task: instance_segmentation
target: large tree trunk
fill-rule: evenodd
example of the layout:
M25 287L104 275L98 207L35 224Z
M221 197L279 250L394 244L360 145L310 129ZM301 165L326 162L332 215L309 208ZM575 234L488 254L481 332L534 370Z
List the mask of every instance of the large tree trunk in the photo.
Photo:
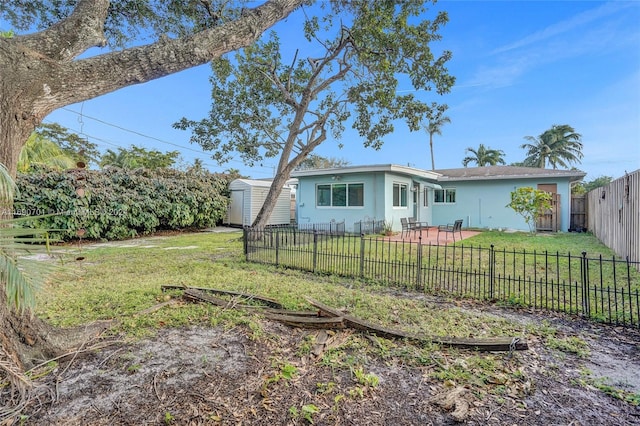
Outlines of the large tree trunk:
M161 40L153 44L108 53L84 59L75 59L82 53L94 46L105 46L103 28L109 5L109 0L80 0L72 15L46 30L25 36L10 38L0 38L0 160L15 177L20 152L30 134L49 113L61 107L93 98L130 85L141 83L209 62L214 58L252 43L266 30L302 4L304 0L270 0L255 9L245 11L238 19L184 38ZM29 313L19 314L7 307L4 284L0 282L0 358L10 358L14 365L22 369L35 361L54 356L82 339L82 335L67 331L55 330Z
M269 220L284 186L290 177L291 172L295 166L293 167L287 167L284 171L277 173L273 180L269 191L262 206L255 219L252 226L258 228L264 228L269 222Z

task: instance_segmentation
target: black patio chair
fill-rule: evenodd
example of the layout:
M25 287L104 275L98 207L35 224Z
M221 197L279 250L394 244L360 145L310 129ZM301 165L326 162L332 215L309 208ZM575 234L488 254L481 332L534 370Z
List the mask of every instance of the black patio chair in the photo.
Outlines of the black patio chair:
M462 232L461 234L463 220L456 220L453 224L441 225L438 226L438 231L437 242L439 245L439 236L442 231L446 234L452 234L455 243L455 237L456 231L460 236L460 241L462 238Z
M415 218L411 217L408 218L409 227L416 232L421 233L422 229L427 231L427 238L428 236L428 231L429 227L428 222L417 222Z
M404 238L405 234L408 236L411 231L413 231L415 232L410 225L407 219L408 218L401 218L400 220L402 229L401 234L401 238Z

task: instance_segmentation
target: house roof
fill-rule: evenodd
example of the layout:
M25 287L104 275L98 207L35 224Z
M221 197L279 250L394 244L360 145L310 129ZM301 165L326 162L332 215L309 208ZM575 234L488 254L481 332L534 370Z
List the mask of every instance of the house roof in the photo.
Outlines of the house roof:
M356 173L381 172L390 172L409 176L432 182L442 182L484 180L517 179L546 178L567 178L571 181L579 181L587 174L579 170L564 170L514 166L496 166L443 169L432 171L410 167L391 164L372 165L352 166L334 168L301 170L292 173L292 177L303 177L329 175L336 175Z
M535 168L530 167L508 166L488 166L486 167L477 167L446 169L441 169L434 171L442 175L438 178L438 182L458 181L481 180L515 179L538 178L569 178L570 181L579 181L587 174L579 170L566 170Z
M301 177L327 175L359 173L376 172L389 172L427 179L434 181L438 179L439 173L416 168L391 164L380 164L378 165L350 166L337 168L316 169L302 170L293 172L290 176L297 177Z

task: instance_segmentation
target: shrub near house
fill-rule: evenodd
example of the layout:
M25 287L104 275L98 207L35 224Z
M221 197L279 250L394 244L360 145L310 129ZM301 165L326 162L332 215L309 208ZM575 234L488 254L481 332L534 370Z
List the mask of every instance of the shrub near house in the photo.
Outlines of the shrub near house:
M20 193L15 201L15 214L21 216L55 214L47 217L35 219L28 225L35 228L55 229L51 236L58 239L67 240L78 238L78 230L84 229L83 238L113 240L133 237L157 231L190 228L205 228L214 225L224 217L228 203L228 176L199 171L181 171L169 169L148 170L144 169L128 170L111 168L101 171L76 170L64 172L48 171L18 176L17 183Z

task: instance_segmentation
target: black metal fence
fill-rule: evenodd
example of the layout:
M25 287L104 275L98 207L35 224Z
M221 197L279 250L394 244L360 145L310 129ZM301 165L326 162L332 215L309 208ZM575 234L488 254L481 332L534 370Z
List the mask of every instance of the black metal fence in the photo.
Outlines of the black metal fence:
M365 234L379 234L383 232L385 227L385 220L378 220L372 219L374 220L362 220L354 223L354 233L358 235Z
M315 223L301 223L296 226L285 226L290 232L294 233L299 231L304 232L316 232L324 234L337 235L341 235L345 233L345 222L343 221L341 222Z
M459 245L425 245L409 241L393 241L353 234L303 230L288 227L259 229L249 228L244 229L244 248L247 261L271 264L314 272L341 275L416 291L481 299L518 306L557 311L584 316L602 322L640 328L640 275L637 271L638 263L614 258L589 257L587 253L569 254L504 249Z

